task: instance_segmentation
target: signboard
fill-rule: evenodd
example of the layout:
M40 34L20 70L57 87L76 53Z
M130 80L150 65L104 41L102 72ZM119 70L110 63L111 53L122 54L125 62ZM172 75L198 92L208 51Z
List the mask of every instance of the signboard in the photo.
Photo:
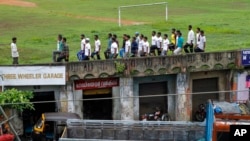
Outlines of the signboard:
M7 67L0 67L0 75L3 76L3 84L6 86L15 86L34 85L65 85L65 80L66 82L65 75L65 66L9 66Z
M241 61L242 59L242 65L245 66L249 66L250 64L250 50L242 50L242 56Z
M110 88L115 86L119 86L119 78L103 78L101 79L92 79L80 80L76 80L75 83L75 90L86 90L93 89L106 88Z

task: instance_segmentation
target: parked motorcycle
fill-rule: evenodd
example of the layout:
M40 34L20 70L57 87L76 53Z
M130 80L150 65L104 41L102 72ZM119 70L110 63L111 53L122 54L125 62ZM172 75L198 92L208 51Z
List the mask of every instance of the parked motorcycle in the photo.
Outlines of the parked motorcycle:
M203 104L201 104L197 107L199 107L195 114L195 118L197 121L201 121L201 122L205 120L206 116L206 114L205 105Z
M167 113L162 113L160 109L158 108L155 109L157 110L153 113L148 113L147 115L147 113L142 115L141 118L142 121L170 121L171 119L169 114Z

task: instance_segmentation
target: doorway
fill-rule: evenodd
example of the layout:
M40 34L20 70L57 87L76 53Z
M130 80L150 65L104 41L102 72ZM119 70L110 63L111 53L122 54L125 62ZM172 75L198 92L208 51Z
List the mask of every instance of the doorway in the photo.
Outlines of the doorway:
M93 90L83 91L83 117L84 119L103 120L112 120L112 96L111 89L107 90L108 89L99 89L97 90Z
M194 115L195 117L195 113L198 109L200 104L206 104L206 103L208 99L214 100L218 100L219 98L219 94L216 92L219 90L218 87L218 78L208 78L204 79L197 79L193 80L193 86L192 84L193 93L197 93L193 95L192 96L192 118L193 122L195 120ZM201 92L213 92L215 93L204 94ZM200 91L200 95L199 93Z
M163 96L155 97L151 96L153 97L141 98L139 98L139 112L140 116L146 113L151 113L155 112L155 107L160 107L163 113L168 112L167 109L168 109L168 105L167 100L168 102L167 96ZM161 94L167 94L168 91L167 86L167 82L158 82L154 83L145 83L139 84L139 96L145 96Z

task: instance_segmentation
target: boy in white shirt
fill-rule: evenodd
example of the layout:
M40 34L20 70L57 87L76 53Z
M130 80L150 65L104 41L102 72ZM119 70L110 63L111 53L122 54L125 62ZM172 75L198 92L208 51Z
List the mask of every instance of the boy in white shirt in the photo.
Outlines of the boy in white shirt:
M169 38L168 40L168 35L166 34L165 33L163 39L163 43L162 47L163 45L162 49L163 49L161 53L163 53L160 55L165 56L166 56L168 51L168 47L170 43Z
M17 48L16 44L17 38L15 37L12 38L11 49L11 53L13 60L13 65L15 65L19 64L18 61L19 54Z
M91 57L91 58L95 59L94 56L95 55L96 55L98 60L100 60L100 55L101 45L101 41L99 39L98 35L96 35L94 36L95 40L95 50L92 52Z
M115 38L113 37L112 36L111 50L110 60L111 59L116 59L117 56L119 51L118 50L118 45Z
M130 36L128 35L126 35L126 36L125 40L126 38L125 46L125 53L124 58L129 58L129 56L131 48Z
M156 33L157 32L153 31L152 32L151 44L150 53L155 56L156 56L155 51L157 48L157 43L156 45L157 41L157 38Z
M157 35L156 46L157 44L157 51L159 57L161 55L162 47L162 41L161 32L158 32Z
M144 39L143 41L144 36L142 33L140 36L138 47L138 57L141 57L142 53L143 55L143 51Z
M204 52L205 51L206 43L206 38L204 34L204 32L202 29L200 32L200 41L198 45L199 46L195 48L195 52Z
M91 51L91 46L89 42L90 40L91 39L87 38L85 39L85 43L86 43L84 48L85 48L84 52L85 58L84 56L84 60L89 60L90 55Z
M150 49L148 39L147 37L144 37L143 51L143 55L141 56L148 56L150 52Z

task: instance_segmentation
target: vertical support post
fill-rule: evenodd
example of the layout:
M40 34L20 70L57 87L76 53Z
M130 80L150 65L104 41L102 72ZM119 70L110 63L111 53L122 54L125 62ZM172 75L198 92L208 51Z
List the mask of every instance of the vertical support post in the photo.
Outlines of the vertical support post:
M168 7L166 2L166 22L168 19Z
M118 22L120 28L121 26L121 8L119 6L118 13Z

